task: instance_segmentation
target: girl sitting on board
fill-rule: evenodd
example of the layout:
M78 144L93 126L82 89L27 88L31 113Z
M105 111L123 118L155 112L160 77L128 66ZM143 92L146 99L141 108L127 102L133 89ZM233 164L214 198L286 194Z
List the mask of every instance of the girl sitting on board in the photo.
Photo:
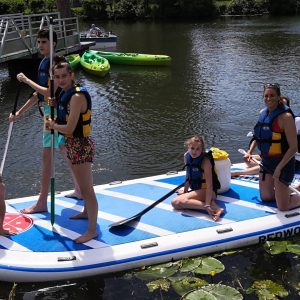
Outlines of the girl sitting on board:
M211 161L205 151L204 139L200 136L193 136L185 142L189 150L184 155L184 162L187 167L186 174L186 179L185 186L177 192L178 196L171 201L174 208L180 210L185 209L206 210L213 220L217 221L225 210L216 204L216 193L218 188L214 183L213 165L212 165ZM191 191L188 191L190 187Z

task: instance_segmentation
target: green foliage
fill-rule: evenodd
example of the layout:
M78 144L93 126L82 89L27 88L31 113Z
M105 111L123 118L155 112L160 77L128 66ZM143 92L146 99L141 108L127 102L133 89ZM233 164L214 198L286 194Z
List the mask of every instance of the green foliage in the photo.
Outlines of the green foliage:
M272 255L275 255L285 253L287 252L292 253L298 255L300 255L300 246L299 244L295 244L290 241L267 241L264 245L264 247L265 251Z
M81 17L85 16L85 12L83 8L84 7L73 7L75 8L71 8L72 14L76 16Z
M296 14L297 10L297 0L269 0L269 11L271 15L291 15Z
M82 7L84 11L84 14L87 18L92 19L97 19L106 18L107 16L107 12L106 8L107 8L106 0L83 0L82 3Z
M0 0L0 8L1 14L5 14L18 13L23 12L25 9L25 5L24 1L20 0L13 0L15 1L7 0Z
M198 289L208 284L205 280L195 277L183 276L179 276L181 277L170 277L169 279L171 282L171 284L176 293L182 296L187 293L193 290Z
M157 289L159 289L167 292L168 291L170 286L170 282L168 280L164 279L159 279L148 283L147 285L149 292L152 292L156 290Z
M257 14L262 13L262 6L257 1L253 0L234 0L228 5L227 9L227 13L229 14L236 15L242 15Z
M260 300L275 300L279 298L277 297L284 297L288 296L288 292L284 289L282 285L276 283L270 280L262 280L260 281L255 281L251 287L247 291L248 294L255 292L255 293L259 299Z
M235 289L231 287L225 285L219 284L211 284L204 286L200 289L191 292L185 295L182 299L189 300L207 299L208 300L228 300L226 299L235 300L242 300L243 296Z

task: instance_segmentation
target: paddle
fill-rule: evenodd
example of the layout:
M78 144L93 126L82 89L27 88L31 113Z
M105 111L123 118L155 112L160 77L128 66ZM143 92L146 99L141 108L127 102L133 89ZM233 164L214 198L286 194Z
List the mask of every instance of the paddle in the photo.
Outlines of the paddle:
M0 172L0 177L2 177L4 166L7 154L9 144L12 131L13 126L13 122L10 122L8 131L8 135L5 147L3 158L1 163ZM15 100L12 112L12 115L15 115L18 101L20 93L21 87L21 83L19 83L18 86Z
M116 222L109 225L110 228L112 228L120 226L125 225L133 221L137 221L143 215L149 211L163 201L169 197L174 193L180 188L184 186L185 182L184 182L166 194L146 208L137 214L133 216L126 219L121 220Z
M256 159L252 157L250 159L257 164L263 169L268 172L268 173L273 174L273 171L272 171L266 167L259 161ZM291 190L297 194L300 195L300 191L299 191L294 187L288 183L284 180L280 178L278 179L284 184L290 188L290 190ZM239 152L244 155L248 153L243 149L238 149Z
M51 197L51 223L53 227L55 220L55 179L54 158L54 131L55 130L51 129L51 179L50 183ZM50 51L50 95L51 101L54 97L54 82L52 66L53 66L53 20L51 16L49 19L50 26L49 24L49 29ZM51 102L51 119L54 120L54 107Z

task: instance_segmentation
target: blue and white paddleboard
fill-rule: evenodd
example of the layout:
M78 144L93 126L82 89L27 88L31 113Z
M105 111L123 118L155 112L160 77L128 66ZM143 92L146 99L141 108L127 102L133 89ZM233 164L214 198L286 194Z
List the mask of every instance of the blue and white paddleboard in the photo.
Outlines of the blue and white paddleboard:
M218 222L214 222L205 212L188 210L184 211L174 211L170 203L175 196L173 195L141 217L140 221L110 231L109 224L135 215L184 181L184 173L162 175L106 185L94 186L99 204L98 221L100 234L98 238L83 244L77 244L72 241L84 232L87 226L87 220L69 220L70 216L82 210L83 201L66 198L63 193L55 195L56 211L55 224L52 229L49 213L40 213L32 215L21 215L18 210L33 204L38 196L7 200L7 212L4 227L15 230L18 234L8 237L0 237L0 281L33 282L71 279L125 270L142 266L159 263L191 256L195 256L258 243L274 237L288 237L300 232L300 208L287 212L278 212L275 203L264 205L260 200L257 176L250 176L231 180L231 187L228 192L218 195L217 204L225 209L225 214ZM242 165L234 165L235 169Z

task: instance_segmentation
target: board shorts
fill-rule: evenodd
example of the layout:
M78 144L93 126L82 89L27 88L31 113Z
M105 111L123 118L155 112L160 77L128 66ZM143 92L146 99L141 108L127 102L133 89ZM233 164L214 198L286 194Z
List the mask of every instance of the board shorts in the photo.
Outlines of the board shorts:
M293 157L284 167L281 171L280 178L284 183L289 184L293 181L295 173L295 158ZM262 156L262 165L269 170L271 170L269 172L261 168L260 172L270 174L274 172L277 166L280 162L282 158L280 157L266 157Z
M51 139L52 139L51 135L51 131L50 129L46 127L45 122L50 118L51 114L51 110L50 106L44 103L44 114L43 118L44 122L43 129L43 147L46 148L50 148L51 146ZM56 149L60 147L65 145L65 140L63 135L57 133L59 132L55 131L54 132L54 148ZM56 118L57 113L55 108L55 116Z
M66 137L65 140L65 144L67 151L67 156L69 160L70 160L72 164L79 164L88 162L92 163L93 161L94 156L95 152L95 147L94 142L91 137L74 137L70 138Z

